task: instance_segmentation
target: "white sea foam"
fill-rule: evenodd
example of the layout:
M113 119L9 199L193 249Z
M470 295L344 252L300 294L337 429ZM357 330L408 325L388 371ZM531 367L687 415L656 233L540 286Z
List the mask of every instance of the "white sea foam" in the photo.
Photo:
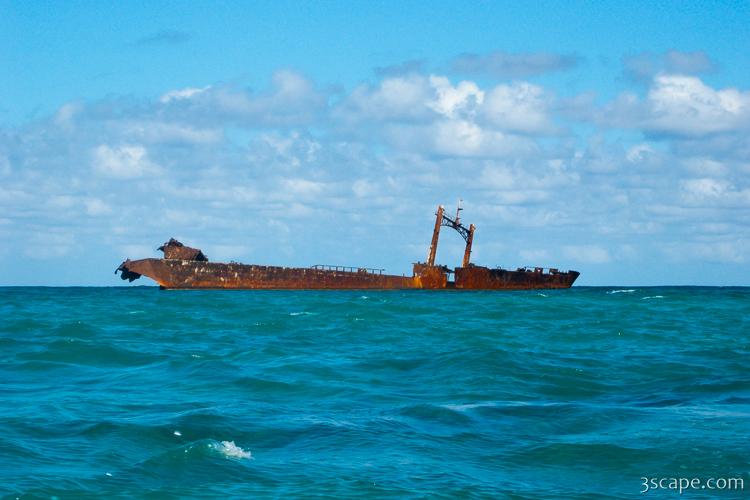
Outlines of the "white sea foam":
M605 293L607 293L607 294L626 293L632 293L636 291L635 289L618 289L616 290L611 290Z
M363 295L359 297L361 298L359 299L367 300L365 299L369 299L369 297L365 295Z
M543 297L547 297L549 296L543 293L539 293L536 295Z
M308 311L303 311L301 312L292 312L288 314L291 316L310 315L315 315L318 313L306 312Z
M177 430L172 433L176 436L182 436L181 432Z
M444 408L459 412L464 412L471 409L489 407L494 407L498 405L496 402L485 402L483 403L479 403L457 404L448 404L442 405Z
M244 451L240 446L235 445L234 441L223 441L220 443L212 443L208 445L222 454L226 457L230 458L245 459L251 459L253 458L250 451Z
M647 296L642 298L642 300L653 299L660 299L665 297L661 295L657 295L655 296Z

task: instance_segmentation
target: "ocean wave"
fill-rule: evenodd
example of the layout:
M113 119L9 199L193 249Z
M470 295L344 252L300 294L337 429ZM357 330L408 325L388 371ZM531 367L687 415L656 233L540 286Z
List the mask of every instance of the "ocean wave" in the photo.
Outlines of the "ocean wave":
M28 361L46 361L81 366L116 367L125 366L129 367L149 365L164 360L164 356L125 347L124 343L110 342L104 340L96 341L66 336L45 344L41 350L27 351L17 355L18 359Z
M448 407L448 405L436 405L424 403L402 407L398 411L398 416L405 417L420 422L430 422L434 424L440 424L452 427L454 426L463 427L472 421L464 412Z
M741 462L750 397L747 391L747 341L738 333L750 312L750 288L609 287L515 293L341 292L218 293L164 294L153 288L10 290L0 294L0 308L9 313L0 337L3 360L3 430L0 447L7 457L0 473L0 496L79 498L164 496L173 498L299 496L372 497L430 495L498 497L511 491L528 498L602 497L589 478L600 477L613 487L604 493L619 498L632 494L634 482L621 474L660 463L670 470L730 470Z
M461 412L478 408L493 407L497 406L497 402L486 402L482 403L478 403L458 404L450 404L440 405L443 407L454 411Z
M642 298L642 300L655 299L660 299L665 297L661 295L656 295L654 296L647 296Z
M242 459L253 459L251 452L244 449L236 445L234 441L220 441L212 439L203 439L184 444L176 448L172 448L152 457L141 463L141 465L147 468L156 466L158 464L164 465L182 461L186 459L191 460L201 460L201 457L206 457L216 455L226 458L241 460Z
M207 445L209 447L228 458L239 459L253 459L252 455L250 451L246 451L242 448L238 446L232 441L222 441L220 442L212 442Z

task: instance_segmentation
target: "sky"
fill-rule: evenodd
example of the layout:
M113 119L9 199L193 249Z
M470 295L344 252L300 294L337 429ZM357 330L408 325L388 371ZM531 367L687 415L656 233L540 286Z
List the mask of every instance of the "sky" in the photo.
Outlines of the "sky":
M472 262L493 267L545 266L580 271L579 285L750 285L750 9L750 2L643 1L462 2L140 2L130 1L32 2L0 0L0 285L122 285L113 272L122 260L159 256L156 248L171 237L203 250L211 260L290 266L325 264L384 268L392 274L411 274L411 263L425 260L438 204L452 214L462 199L462 221L477 225ZM460 265L464 240L446 228L441 234L437 262L453 267Z

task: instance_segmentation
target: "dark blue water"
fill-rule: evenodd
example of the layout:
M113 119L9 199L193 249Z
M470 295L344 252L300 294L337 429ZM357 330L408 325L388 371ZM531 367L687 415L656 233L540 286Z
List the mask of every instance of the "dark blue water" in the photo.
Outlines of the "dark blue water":
M750 491L750 288L584 288L538 292L342 292L162 291L144 288L0 288L0 494L12 497L181 497L546 498L677 498L675 491L641 492L643 477L744 478L744 491L685 491L686 498L743 497Z

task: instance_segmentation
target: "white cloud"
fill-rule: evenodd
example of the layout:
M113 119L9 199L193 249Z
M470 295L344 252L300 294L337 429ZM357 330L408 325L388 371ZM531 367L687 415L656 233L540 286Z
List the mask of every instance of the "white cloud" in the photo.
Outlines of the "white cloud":
M624 94L614 103L602 105L594 97L585 101L593 116L617 111L617 125L634 130L612 130L601 121L577 126L560 102L547 86L518 82L497 85L411 71L337 94L336 100L296 73L279 72L269 89L254 91L221 85L147 101L125 97L74 105L48 117L0 131L0 203L3 239L10 255L23 255L29 231L44 233L64 223L73 239L57 238L46 257L113 253L132 243L130 258L153 255L153 247L171 235L188 237L200 246L219 241L211 258L242 259L242 248L251 248L260 263L320 249L320 258L338 227L352 228L336 236L338 248L363 248L362 263L401 265L410 258L401 238L406 231L420 241L419 258L427 248L433 205L466 199L465 221L478 224L476 263L492 265L514 256L507 264L599 264L629 258L665 260L659 245L678 238L691 245L689 255L694 262L747 262L747 232L750 203L750 143L745 136L747 91L713 88L697 79L656 79L648 95ZM371 241L364 225L376 224L395 235ZM453 242L459 261L462 250L460 238ZM699 128L691 120L718 121ZM307 247L312 238L320 238L320 246ZM688 135L680 130L714 130Z
M275 73L272 79L272 86L271 91L254 96L247 92L239 91L228 88L219 89L212 95L213 99L211 103L228 116L236 117L249 124L282 125L309 123L326 104L325 96L317 92L311 82L298 73L286 69Z
M387 78L381 81L377 87L362 85L356 88L352 92L335 111L335 116L346 121L377 120L417 120L424 119L431 114L427 104L433 97L433 92L427 79L420 75L407 75L407 76Z
M127 244L119 247L119 250L121 258L135 258L133 259L142 258L156 256L155 246L144 245L140 244ZM159 255L162 255L161 252L158 252Z
M23 247L23 254L28 257L37 260L45 260L58 258L68 255L74 247L75 241L74 235L68 232L56 230L41 232L34 232L26 236L26 243Z
M550 162L545 169L524 169L503 164L491 164L482 168L478 178L479 184L483 189L506 190L511 190L515 192L524 192L529 194L538 201L547 196L543 194L555 189L570 188L579 182L579 177L577 173L570 172L566 169L559 166L554 162Z
M612 261L609 252L603 247L595 245L570 245L563 247L563 255L569 259L580 262L594 264L602 264Z
M482 109L482 113L489 123L503 130L527 133L547 134L554 131L554 127L551 121L548 111L548 99L541 87L525 82L517 82L510 85L498 85L488 92Z
M699 178L695 179L689 179L681 181L682 199L686 205L707 206L716 206L718 205L730 207L750 207L750 189L738 189L728 181L722 179L708 178Z
M132 179L160 173L161 170L159 166L149 160L147 150L142 146L136 145L110 146L103 144L93 149L92 153L93 157L92 161L93 169L98 173L105 176L120 179Z
M743 263L748 260L749 248L748 241L739 241L719 242L711 244L699 244L691 247L691 251L696 258L703 259L707 259L713 261L733 263Z
M320 195L325 190L325 184L300 178L292 178L282 180L284 195L290 195L294 197L300 196L305 197Z
M742 92L732 88L716 90L704 84L699 78L687 76L669 75L659 75L648 93L648 100L651 116L648 126L653 129L683 134L699 134L726 131L750 125L750 92Z
M218 244L207 246L205 249L207 254L211 261L220 262L239 261L249 253L250 248L245 245L227 244Z
M70 208L76 205L77 201L76 197L68 195L56 195L48 198L47 202L47 206L55 210L65 209Z
M390 145L400 150L433 155L439 155L459 157L486 157L505 158L515 156L524 156L534 151L535 147L534 142L529 139L496 131L483 129L480 125L468 120L450 120L446 119L437 121L429 125L390 126L385 128L385 135Z
M734 264L743 264L750 259L750 240L739 238L733 238L728 240L713 241L707 242L684 241L669 243L662 246L662 249L671 260L677 262L703 261Z
M729 133L750 129L750 92L739 90L735 88L715 89L707 85L699 78L692 76L660 74L655 77L645 99L641 100L634 92L623 92L611 103L598 112L600 122L611 126L642 129L647 132L662 135L672 135L696 138L714 134Z
M352 188L353 193L359 198L370 196L378 192L377 186L373 183L365 179L358 179L353 183Z
M552 258L549 251L542 249L525 249L519 251L519 255L524 263L523 265L536 265L536 263L548 261Z
M71 130L73 126L73 121L76 115L82 110L83 106L79 103L67 103L60 107L56 114L54 119L56 124L60 127L67 130Z
M709 178L702 178L700 179L691 179L682 182L682 186L685 192L700 199L707 198L719 198L726 192L729 186L727 182L717 180Z
M698 175L703 175L715 177L719 177L727 175L729 172L729 168L722 162L709 158L696 158L692 157L685 160L684 163L687 169L692 173Z
M208 144L219 142L222 138L222 132L214 128L198 128L185 124L160 121L140 121L122 120L116 124L125 138L135 141L149 143L185 143Z
M110 214L112 210L110 206L100 199L96 198L92 198L85 200L86 213L91 216L100 216Z
M0 155L0 176L9 176L12 172L12 167L9 159L5 155Z
M648 144L642 144L638 144L628 149L626 156L627 160L632 163L638 163L642 162L649 156L655 153L654 149Z
M208 86L198 88L194 87L189 87L181 89L172 90L164 94L160 97L160 103L168 103L171 101L176 101L188 99L203 93L212 88L210 85Z
M232 124L250 128L310 124L327 105L327 95L317 91L311 81L300 74L290 70L282 70L274 73L270 88L262 92L257 93L230 85L210 86L198 89L193 88L170 92L161 97L162 106L160 118L165 116L178 119L193 127L195 123L200 123L204 126L219 124L223 126Z
M427 103L428 107L434 110L440 114L449 118L454 118L466 115L474 115L477 107L481 105L484 99L484 92L480 89L476 83L468 81L462 81L456 86L451 85L450 81L445 77L431 75L429 79L430 84L435 94L435 99Z
M283 162L292 167L298 167L305 163L310 163L315 161L320 150L321 146L319 142L309 137L304 137L297 131L293 131L287 134L271 133L261 134L260 139L263 144L268 146L279 161ZM251 156L260 158L257 150L251 153Z

